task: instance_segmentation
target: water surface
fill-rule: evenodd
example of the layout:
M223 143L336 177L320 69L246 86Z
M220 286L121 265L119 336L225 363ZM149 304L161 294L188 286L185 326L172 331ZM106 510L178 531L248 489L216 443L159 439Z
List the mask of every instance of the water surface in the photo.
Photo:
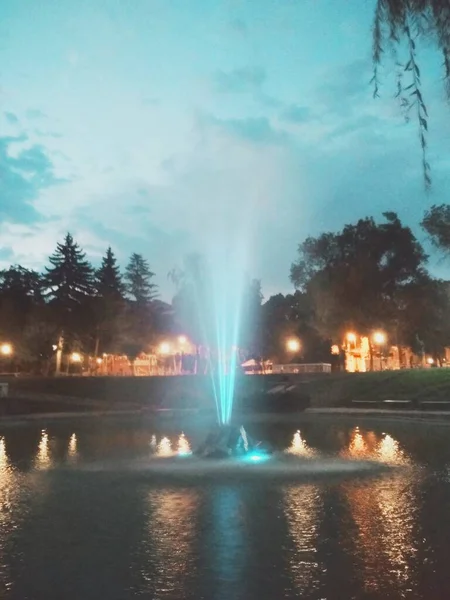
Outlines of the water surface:
M370 598L449 598L450 515L450 428L438 426L387 424L374 424L310 422L273 426L247 424L251 434L270 440L278 449L289 448L298 429L296 448L300 460L319 460L324 457L371 460L396 468L367 477L357 471L336 476L283 482L272 477L200 478L179 482L156 480L137 469L127 471L126 465L145 464L150 457L152 434L160 441L166 435L175 448L181 431L178 425L139 420L95 420L47 424L45 428L34 425L4 427L0 432L0 580L3 599L123 599L131 598L216 600L309 598L313 599ZM184 424L186 438L193 444L202 437L201 427Z

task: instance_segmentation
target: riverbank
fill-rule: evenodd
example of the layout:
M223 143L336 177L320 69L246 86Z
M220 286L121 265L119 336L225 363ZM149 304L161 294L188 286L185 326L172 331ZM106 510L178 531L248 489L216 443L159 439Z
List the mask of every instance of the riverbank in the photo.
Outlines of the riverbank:
M408 411L431 411L435 414L450 412L450 369L429 369L425 370L392 371L360 374L322 374L239 376L236 381L235 410L244 414L261 414L292 413L306 410L337 409L342 410L399 411L404 415ZM22 377L8 378L9 397L0 399L0 416L48 413L84 413L128 411L187 411L197 409L204 411L215 411L213 391L210 376L181 376L177 377L76 377L48 378Z

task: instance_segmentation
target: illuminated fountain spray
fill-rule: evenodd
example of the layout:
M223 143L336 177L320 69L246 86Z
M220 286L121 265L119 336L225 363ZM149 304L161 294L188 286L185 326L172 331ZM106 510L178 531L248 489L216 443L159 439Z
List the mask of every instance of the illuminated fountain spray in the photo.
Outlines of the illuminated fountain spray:
M218 423L222 425L230 424L235 392L236 375L239 364L239 351L238 347L241 328L242 305L245 288L245 278L236 248L232 248L229 252L213 253L211 264L201 263L199 281L195 284L197 300L198 317L203 329L203 333L206 344L211 350L209 370L212 378L213 393L216 406Z
M183 456L187 456L191 454L192 454L191 448L189 442L184 434L185 433L181 433L178 440L178 455Z
M291 446L288 448L287 453L298 456L308 457L312 457L314 454L314 450L310 448L302 438L299 430L294 434Z
M163 437L157 447L157 455L160 456L166 456L164 457L170 456L173 454L170 440L166 437Z

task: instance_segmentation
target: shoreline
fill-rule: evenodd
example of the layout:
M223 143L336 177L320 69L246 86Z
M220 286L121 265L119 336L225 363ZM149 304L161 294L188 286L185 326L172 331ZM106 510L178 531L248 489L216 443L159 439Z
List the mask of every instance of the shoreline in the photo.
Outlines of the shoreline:
M315 421L328 419L351 420L358 419L376 421L388 421L429 424L450 426L450 411L391 410L381 409L337 408L329 408L308 408L300 412L270 413L235 413L235 419L244 422L283 424ZM70 420L86 419L90 417L94 419L111 419L135 417L166 422L195 419L202 420L208 420L208 416L203 414L188 414L182 411L169 411L173 414L168 415L166 411L150 410L143 408L121 410L101 410L62 412L45 412L24 414L4 415L0 417L0 425L24 425L44 421L62 422Z

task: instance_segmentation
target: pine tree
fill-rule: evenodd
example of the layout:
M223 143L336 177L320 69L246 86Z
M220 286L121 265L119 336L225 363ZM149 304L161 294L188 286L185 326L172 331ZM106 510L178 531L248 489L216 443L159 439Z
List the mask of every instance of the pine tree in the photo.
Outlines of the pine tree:
M51 302L57 305L62 309L69 310L82 303L94 292L93 268L87 260L85 254L80 247L74 240L71 234L67 233L63 243L57 243L56 251L48 258L52 266L46 269L46 273L44 276L45 287L48 289L47 296Z
M53 309L52 313L54 322L59 332L58 337L58 347L67 351L73 348L91 347L91 337L95 321L95 313L93 309L94 279L94 271L81 248L74 240L70 233L67 233L63 243L58 243L55 253L48 258L52 266L47 268L44 277L44 288L50 305ZM57 353L57 362L56 373L59 373L61 357L60 349Z
M151 282L154 274L150 269L148 262L139 254L133 253L127 266L125 274L126 286L126 290L129 296L139 304L149 304L157 295L157 286Z
M125 304L124 297L125 289L117 262L111 247L108 247L106 254L102 260L102 264L95 274L95 287L97 295L95 299L95 309L96 331L94 353L96 356L100 350L104 352L110 352L115 351L120 337L120 333Z
M125 289L117 262L111 247L108 247L106 254L103 258L100 268L96 271L95 278L95 287L99 297L112 301L122 301L125 291Z

